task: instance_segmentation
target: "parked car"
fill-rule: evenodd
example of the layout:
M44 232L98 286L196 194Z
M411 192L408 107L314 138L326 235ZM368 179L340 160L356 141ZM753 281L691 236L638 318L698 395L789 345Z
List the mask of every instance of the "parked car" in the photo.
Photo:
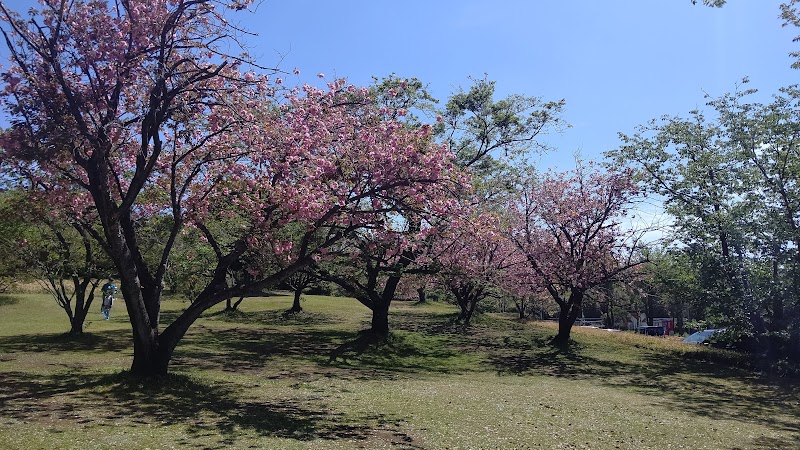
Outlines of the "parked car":
M723 327L722 329L708 329L696 332L685 338L683 340L684 343L695 344L702 344L704 343L715 334L725 331Z

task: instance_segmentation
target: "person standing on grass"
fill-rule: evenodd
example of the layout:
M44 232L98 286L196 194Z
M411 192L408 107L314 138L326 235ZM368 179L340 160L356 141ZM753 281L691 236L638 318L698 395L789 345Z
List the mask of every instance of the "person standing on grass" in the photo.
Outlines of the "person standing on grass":
M117 288L114 283L113 279L109 278L107 283L102 286L102 298L101 313L107 321L110 317L110 312L113 302L113 298L117 291Z

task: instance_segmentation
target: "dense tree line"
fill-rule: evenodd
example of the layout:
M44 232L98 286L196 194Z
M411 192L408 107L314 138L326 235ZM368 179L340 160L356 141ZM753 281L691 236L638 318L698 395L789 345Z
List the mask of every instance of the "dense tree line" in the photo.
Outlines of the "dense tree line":
M640 169L642 185L663 199L666 211L675 218L673 233L677 244L671 246L657 259L652 282L665 298L688 299L688 304L679 304L682 318L692 307L694 319L704 321L708 327L726 327L729 335L724 338L732 345L772 356L790 357L797 361L800 341L800 233L800 192L798 188L800 158L800 92L792 86L779 92L770 103L764 104L747 100L755 91L747 90L709 100L707 111L691 111L688 118L666 117L643 126L633 135L621 135L624 145L611 155Z

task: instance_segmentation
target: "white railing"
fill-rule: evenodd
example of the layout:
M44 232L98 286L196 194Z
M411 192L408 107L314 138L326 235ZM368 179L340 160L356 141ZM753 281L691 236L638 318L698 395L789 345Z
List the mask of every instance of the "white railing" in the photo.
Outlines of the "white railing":
M575 324L581 326L594 326L599 327L604 325L604 320L601 318L577 318Z

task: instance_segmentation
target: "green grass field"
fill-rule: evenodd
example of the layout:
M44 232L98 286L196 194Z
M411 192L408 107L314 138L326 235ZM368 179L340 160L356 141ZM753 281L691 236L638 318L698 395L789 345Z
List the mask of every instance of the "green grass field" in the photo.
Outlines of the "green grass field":
M46 295L24 294L0 298L0 449L183 449L401 448L412 449L498 448L591 449L800 449L800 389L786 381L762 379L744 369L748 361L734 354L681 344L675 340L575 328L575 343L569 351L559 351L546 344L555 329L545 324L522 324L500 316L483 315L466 331L452 323L456 311L447 305L396 303L391 314L392 335L387 342L367 349L351 349L330 362L331 351L352 340L368 323L368 310L352 299L308 296L304 312L288 319L281 314L292 303L288 296L247 299L235 315L211 311L198 321L179 345L171 366L172 375L159 386L145 385L124 375L131 362L130 328L121 300L115 305L111 321L100 320L99 307L89 317L84 338L74 339L61 334L68 329L66 315ZM166 321L186 304L178 300L167 300L163 314Z

